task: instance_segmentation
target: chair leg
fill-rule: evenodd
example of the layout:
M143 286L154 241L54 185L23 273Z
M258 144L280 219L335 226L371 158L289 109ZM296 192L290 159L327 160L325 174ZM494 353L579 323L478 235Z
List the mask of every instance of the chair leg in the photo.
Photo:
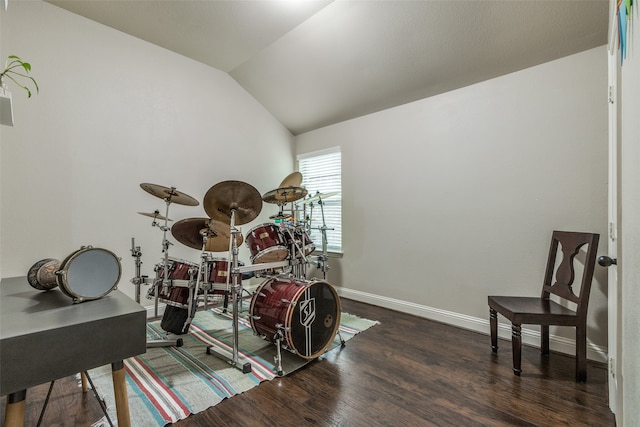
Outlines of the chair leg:
M490 307L490 325L491 345L492 351L495 353L498 349L497 323L497 311Z
M549 340L549 325L541 325L541 353L544 355L549 355L550 351Z
M586 332L586 326L576 326L576 382L586 382L587 376L587 365Z
M512 342L513 364L513 371L515 375L520 376L521 372L522 372L521 367L521 325L512 324Z

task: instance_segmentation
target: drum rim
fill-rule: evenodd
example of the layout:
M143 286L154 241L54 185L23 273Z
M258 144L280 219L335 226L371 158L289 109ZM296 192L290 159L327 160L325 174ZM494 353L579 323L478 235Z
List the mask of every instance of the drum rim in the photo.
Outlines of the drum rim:
M287 247L282 245L276 245L264 249L258 252L250 257L251 264L255 264L255 259L260 256L267 254L274 251L275 250L282 250L286 251L287 255L282 259L275 261L270 261L273 262L280 262L286 260L289 255L289 251Z
M280 230L278 226L274 223L266 222L265 223L259 224L251 228L247 233L247 235L249 235L256 229L266 226L272 227L278 230L279 233L280 231Z
M60 264L59 269L56 273L56 282L63 293L77 301L86 301L99 299L105 296L115 289L121 278L122 274L122 268L120 260L113 252L107 249L87 246L74 251L65 258ZM67 269L75 259L77 259L80 255L94 250L106 252L113 257L118 267L118 275L113 285L105 292L99 295L92 295L90 296L80 295L73 291L69 285L68 287L67 274L68 270ZM63 274L58 274L58 272L65 272Z

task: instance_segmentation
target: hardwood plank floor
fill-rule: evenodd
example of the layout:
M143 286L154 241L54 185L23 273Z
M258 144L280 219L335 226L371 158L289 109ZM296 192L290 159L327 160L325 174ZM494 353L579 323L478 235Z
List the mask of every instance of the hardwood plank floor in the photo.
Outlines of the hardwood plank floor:
M538 349L524 346L522 358L523 377L514 376L511 369L511 344L500 339L498 355L492 353L488 336L363 303L341 299L343 311L382 322L348 342L343 350L330 352L297 372L265 383L173 425L177 427L240 426L559 426L615 426L615 419L608 408L606 366L590 361L588 365L588 382L582 384L574 382L574 358L554 353L547 359L541 356ZM75 378L69 377L56 382L42 426L89 426L102 416L98 403L90 393L83 395L77 387ZM36 425L48 388L47 384L28 390L26 425ZM3 396L0 415L4 420L5 400Z

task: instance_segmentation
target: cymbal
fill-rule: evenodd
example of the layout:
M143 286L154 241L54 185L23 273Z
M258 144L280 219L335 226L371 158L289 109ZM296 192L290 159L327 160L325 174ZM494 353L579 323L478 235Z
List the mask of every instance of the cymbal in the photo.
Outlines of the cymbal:
M303 177L301 173L299 172L293 172L286 177L279 186L278 188L291 187L301 187Z
M231 238L231 233L229 224L207 218L188 218L176 222L171 229L172 235L181 243L189 247L196 249L202 249L204 235L207 234L207 238L204 250L212 252L221 252L228 251ZM243 240L242 235L236 234L236 243L239 247Z
M292 202L303 198L308 194L307 190L301 187L285 187L283 188L279 188L266 193L262 198L264 202L276 204L280 204L288 202Z
M140 187L147 192L157 197L170 202L190 206L195 206L199 205L199 201L184 193L177 191L173 186L171 188L155 184L145 183L141 183Z
M341 193L339 192L329 192L327 193L318 193L315 195L303 201L304 204L307 204L323 199L323 200Z
M273 219L286 219L291 217L291 215L280 212L280 213L273 215L272 215L268 218Z
M159 213L160 212L156 210L155 212L139 212L137 213L145 216L150 217L151 217L155 219L172 221L172 219L164 217L164 216Z
M256 218L260 213L262 209L262 200L257 189L249 184L239 181L228 180L218 183L211 187L204 196L203 205L205 211L210 218L229 224L231 223L231 212L235 210L235 225L245 224Z

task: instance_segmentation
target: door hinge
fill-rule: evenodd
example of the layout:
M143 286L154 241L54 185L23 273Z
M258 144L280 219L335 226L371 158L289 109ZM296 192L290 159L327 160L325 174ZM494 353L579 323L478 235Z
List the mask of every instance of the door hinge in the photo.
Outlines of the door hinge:
M615 102L614 93L614 87L610 85L609 87L608 85L608 101L611 105L612 104Z
M615 378L616 373L615 368L615 359L611 357L610 359L609 357L609 368L610 376L613 378Z
M615 241L617 237L616 232L616 224L613 222L609 222L609 239L610 237L611 241Z

